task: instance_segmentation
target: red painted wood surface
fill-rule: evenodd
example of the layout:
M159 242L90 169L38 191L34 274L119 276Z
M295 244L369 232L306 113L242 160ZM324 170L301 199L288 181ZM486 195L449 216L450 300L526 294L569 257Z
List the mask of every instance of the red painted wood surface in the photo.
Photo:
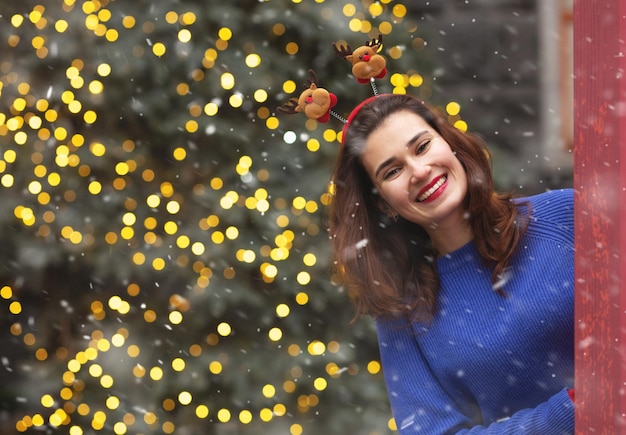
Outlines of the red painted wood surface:
M578 345L576 352L576 434L626 434L626 140L626 0L574 0L574 162L576 266L576 338Z

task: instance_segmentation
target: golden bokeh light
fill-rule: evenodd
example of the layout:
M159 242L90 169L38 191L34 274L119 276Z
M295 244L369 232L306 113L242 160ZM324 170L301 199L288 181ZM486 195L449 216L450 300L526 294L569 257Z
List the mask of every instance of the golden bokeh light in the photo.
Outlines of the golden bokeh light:
M275 423L293 435L310 434L306 422L315 420L320 403L336 394L335 383L347 376L375 376L380 383L381 364L371 358L356 363L350 345L341 341L342 330L323 331L316 313L329 311L334 297L349 305L344 293L327 289L328 254L322 219L334 195L327 181L341 135L341 126L276 114L277 101L297 96L308 65L294 65L313 48L295 38L293 16L300 13L345 29L343 38L353 44L381 33L392 42L383 46L389 62L404 62L408 54L426 48L426 40L408 33L409 2L367 0L342 2L292 0L279 7L260 1L249 22L227 14L218 22L207 12L185 2L154 2L153 8L126 8L112 0L64 0L36 5L0 18L3 56L0 62L0 185L11 231L31 237L34 242L14 256L26 264L23 275L42 267L44 256L67 259L72 266L107 270L74 288L73 276L62 275L53 328L39 324L37 304L50 303L47 287L34 296L21 287L22 278L0 286L0 301L8 336L30 356L24 367L61 367L36 385L37 399L12 425L19 434L57 429L71 435L91 433L176 433L184 430L183 417L224 425L226 431L241 426L261 431ZM241 400L221 402L222 381L229 377L244 378L254 370L238 359L254 352L269 353L288 361L279 380L254 372ZM424 71L410 70L390 73L379 85L397 94L430 87ZM460 130L467 130L457 101L444 106L446 115ZM133 86L128 104L111 111L106 103L123 93L124 86ZM256 27L266 12L275 21L253 38L242 25ZM328 170L305 179L302 168L315 163ZM225 303L232 296L255 315ZM148 128L162 132L158 140L145 139ZM241 341L246 334L255 336L253 345ZM395 421L383 422L395 432ZM285 69L273 62L278 54ZM251 135L245 132L252 124L257 130Z

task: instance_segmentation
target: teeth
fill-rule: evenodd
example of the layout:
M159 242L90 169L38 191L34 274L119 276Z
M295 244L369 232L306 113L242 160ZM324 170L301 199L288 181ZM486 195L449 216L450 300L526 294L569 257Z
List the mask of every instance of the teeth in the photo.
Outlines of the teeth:
M422 202L429 198L432 194L444 184L448 177L444 176L439 179L433 186L421 195L418 199L419 202Z

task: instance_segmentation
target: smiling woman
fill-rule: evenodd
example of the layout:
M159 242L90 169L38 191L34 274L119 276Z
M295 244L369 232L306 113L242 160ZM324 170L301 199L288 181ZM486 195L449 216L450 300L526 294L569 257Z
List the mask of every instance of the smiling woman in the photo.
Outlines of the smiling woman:
M420 100L406 95L380 95L355 108L344 130L343 145L333 173L335 191L329 223L336 269L353 300L358 315L369 314L376 318L379 344L388 393L400 433L460 433L472 428L472 433L518 432L522 428L533 433L572 433L574 428L573 385L573 199L572 190L551 191L524 199L494 191L489 154L482 139L456 129Z
M344 145L337 161L333 177L336 188L330 223L338 264L342 265L347 281L369 290L357 292L369 301L361 307L359 296L355 298L358 313L381 314L403 310L407 302L402 294L413 273L420 277L421 297L412 299L411 303L432 313L436 288L436 272L432 259L460 247L473 238L482 257L493 265L492 279L495 283L503 273L524 228L525 219L516 220L520 209L510 201L511 195L494 193L489 155L484 142L477 137L462 132L440 117L424 103L408 95L382 95L355 109L344 129ZM365 238L373 246L378 247L377 252L388 252L394 255L371 256L361 253L358 257L352 254L352 248ZM390 269L385 264L388 260L394 267L404 260L409 273L405 276L387 276ZM442 176L447 179L435 195L422 202L417 200L439 182ZM416 134L425 130L432 139L425 148L424 140L411 146Z

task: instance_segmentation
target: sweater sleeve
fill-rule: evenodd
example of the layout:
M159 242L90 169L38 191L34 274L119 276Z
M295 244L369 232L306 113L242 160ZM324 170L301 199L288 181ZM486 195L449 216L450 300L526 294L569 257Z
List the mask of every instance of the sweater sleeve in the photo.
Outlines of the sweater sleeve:
M482 420L480 410L471 396L458 391L449 391L434 374L423 357L413 334L413 329L400 322L378 319L377 324L378 338L384 374L389 397L395 421L401 435L420 433L425 434L536 434L540 433L569 434L574 432L574 406L565 388L544 402L531 409L518 410L506 420L485 424Z

